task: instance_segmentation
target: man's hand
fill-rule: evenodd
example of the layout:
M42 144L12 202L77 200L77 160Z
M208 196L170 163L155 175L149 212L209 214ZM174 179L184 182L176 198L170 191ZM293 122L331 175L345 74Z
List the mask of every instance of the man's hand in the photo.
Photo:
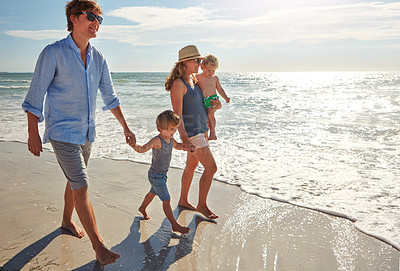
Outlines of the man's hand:
M40 156L40 152L42 152L42 143L41 139L39 135L38 122L38 117L33 114L29 112L27 112L28 126L28 148L31 153L36 156Z
M42 152L42 142L40 136L37 134L33 134L35 135L29 135L28 140L28 148L31 153L36 156L40 156L40 152Z
M125 132L124 130L124 134L126 139L126 143L133 147L136 143L136 138L134 133L129 130L126 130Z

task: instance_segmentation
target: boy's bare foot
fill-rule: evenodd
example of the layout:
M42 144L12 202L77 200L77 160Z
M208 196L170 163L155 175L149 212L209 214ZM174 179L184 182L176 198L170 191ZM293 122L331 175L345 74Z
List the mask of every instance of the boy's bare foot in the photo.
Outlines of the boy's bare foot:
M184 234L189 232L190 230L190 228L181 226L182 225L178 224L174 226L172 226L172 230L175 232L178 232Z
M95 249L96 257L97 260L100 264L105 265L107 265L116 262L116 261L120 256L120 254L112 252L103 245L105 244L101 244Z
M217 137L215 132L210 132L210 134L208 140L217 140Z
M150 218L147 213L145 208L140 207L139 209L138 209L140 213L142 213L143 216L145 220L149 220Z
M85 236L85 231L74 223L75 222L71 221L69 222L63 222L61 226L61 228L62 228L69 231L74 235L79 238L81 238Z
M209 210L207 206L198 206L197 209L197 211L204 215L206 217L210 219L217 219L218 217L218 216Z
M189 203L187 202L178 202L178 206L183 208L186 209L193 210L191 211L195 211L197 210L196 207L195 207Z

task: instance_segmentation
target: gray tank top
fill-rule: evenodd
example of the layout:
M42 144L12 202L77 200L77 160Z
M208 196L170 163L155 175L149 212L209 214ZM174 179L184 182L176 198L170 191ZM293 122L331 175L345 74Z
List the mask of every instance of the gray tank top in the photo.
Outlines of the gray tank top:
M185 80L181 79L185 85L187 89L187 91L183 97L183 102L182 115L185 128L188 137L191 137L201 133L204 133L208 131L207 117L207 113L203 105L203 95L200 88L197 84L193 87L188 83Z
M152 163L150 169L151 172L156 173L167 173L170 164L172 153L173 144L173 140L171 138L170 143L168 143L163 139L159 136L156 136L160 138L162 144L162 148L160 149L152 149Z

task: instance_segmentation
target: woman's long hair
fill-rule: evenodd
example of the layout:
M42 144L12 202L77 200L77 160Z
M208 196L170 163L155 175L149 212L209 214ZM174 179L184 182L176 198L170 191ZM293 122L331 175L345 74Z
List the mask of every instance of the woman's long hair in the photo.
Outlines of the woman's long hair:
M169 91L171 90L173 82L178 78L185 80L186 72L186 68L184 64L184 62L179 62L177 63L176 63L171 72L166 78L165 87L166 90ZM192 74L192 77L196 85L197 81L196 77Z

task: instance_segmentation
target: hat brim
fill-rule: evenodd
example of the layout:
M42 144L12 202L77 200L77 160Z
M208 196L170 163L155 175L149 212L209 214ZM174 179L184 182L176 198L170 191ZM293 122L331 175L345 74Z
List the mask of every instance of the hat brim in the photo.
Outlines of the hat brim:
M192 57L186 58L178 61L177 63L176 61L176 64L179 63L190 60L196 59L198 58L203 60L206 58L203 56L194 56Z

